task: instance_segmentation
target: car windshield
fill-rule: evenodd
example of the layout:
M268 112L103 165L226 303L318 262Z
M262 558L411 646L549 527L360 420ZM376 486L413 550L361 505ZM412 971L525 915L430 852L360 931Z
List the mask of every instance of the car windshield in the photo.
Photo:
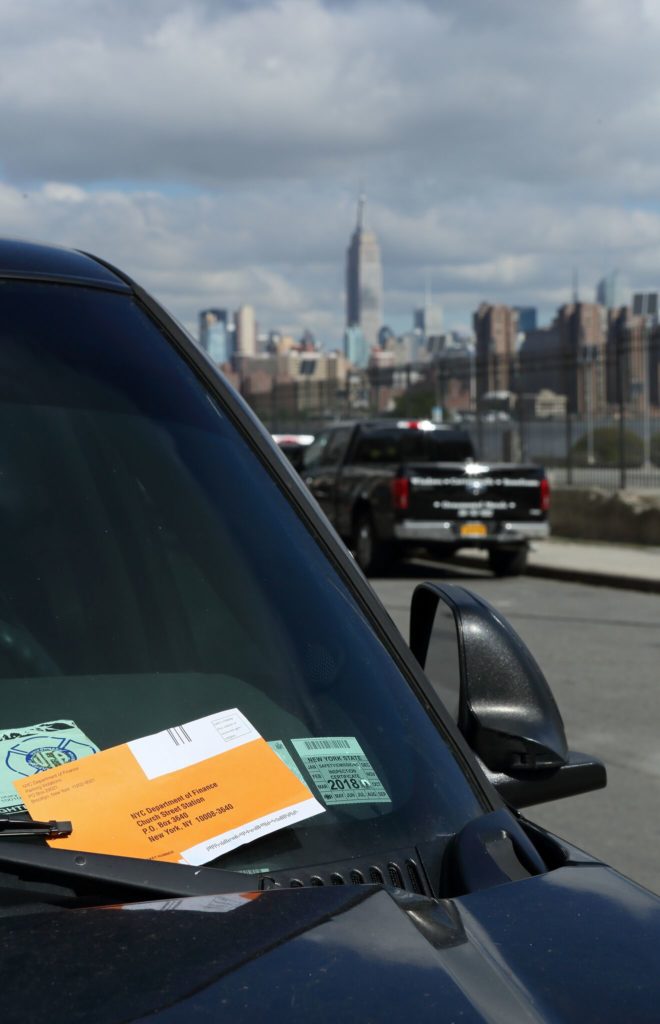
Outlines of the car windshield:
M268 742L275 741L310 784L308 764L292 740L344 738L359 745L378 782L373 803L326 797L324 814L237 849L219 860L218 866L249 871L318 863L396 848L455 832L482 809L448 743L423 708L348 589L268 471L204 383L139 304L129 295L72 286L6 281L0 285L0 529L2 557L0 576L0 730L70 719L100 750L226 709L238 707Z

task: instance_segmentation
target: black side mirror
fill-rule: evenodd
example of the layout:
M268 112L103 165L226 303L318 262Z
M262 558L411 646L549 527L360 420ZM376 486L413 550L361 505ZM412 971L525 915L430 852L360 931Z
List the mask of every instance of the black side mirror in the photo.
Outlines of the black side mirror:
M534 657L507 620L483 598L458 586L426 583L416 587L411 606L410 647L495 786L512 805L520 807L599 788L606 784L605 768L599 760L568 751L562 718L549 686Z

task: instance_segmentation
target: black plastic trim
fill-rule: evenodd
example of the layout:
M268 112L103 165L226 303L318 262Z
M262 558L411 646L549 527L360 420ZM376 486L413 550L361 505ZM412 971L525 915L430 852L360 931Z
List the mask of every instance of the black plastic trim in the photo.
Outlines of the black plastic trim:
M99 291L112 292L124 294L129 294L130 290L123 281L119 280L115 283L109 280L103 281L81 276L62 274L39 272L0 270L0 281L15 281L29 283L36 283L82 287Z
M574 751L569 751L566 763L556 768L516 772L491 772L483 765L485 773L504 799L515 808L522 808L556 800L605 788L607 784L607 773L605 765L600 759Z

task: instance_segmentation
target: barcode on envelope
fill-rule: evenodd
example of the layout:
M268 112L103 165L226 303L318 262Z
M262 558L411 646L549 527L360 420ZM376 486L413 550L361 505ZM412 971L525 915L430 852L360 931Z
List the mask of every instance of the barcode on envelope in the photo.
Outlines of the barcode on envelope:
M183 726L177 726L167 729L167 733L173 742L177 747L192 742L192 740L189 734Z
M307 750L341 750L350 749L350 743L348 739L336 737L334 738L312 739L304 739L303 742Z

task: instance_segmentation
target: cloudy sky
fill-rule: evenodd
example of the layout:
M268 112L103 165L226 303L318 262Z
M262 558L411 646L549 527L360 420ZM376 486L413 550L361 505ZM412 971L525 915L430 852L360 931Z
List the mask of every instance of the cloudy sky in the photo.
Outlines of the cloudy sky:
M573 270L577 267L582 298L591 299L597 279L617 267L631 288L660 287L660 4L651 0L113 0L0 0L0 234L67 244L95 252L131 273L193 330L199 308L253 303L262 328L312 329L329 348L338 343L343 325L345 253L361 183L368 192L368 220L380 238L384 264L386 320L397 330L407 327L429 277L450 326L467 325L480 300L538 305L545 320L570 293Z

